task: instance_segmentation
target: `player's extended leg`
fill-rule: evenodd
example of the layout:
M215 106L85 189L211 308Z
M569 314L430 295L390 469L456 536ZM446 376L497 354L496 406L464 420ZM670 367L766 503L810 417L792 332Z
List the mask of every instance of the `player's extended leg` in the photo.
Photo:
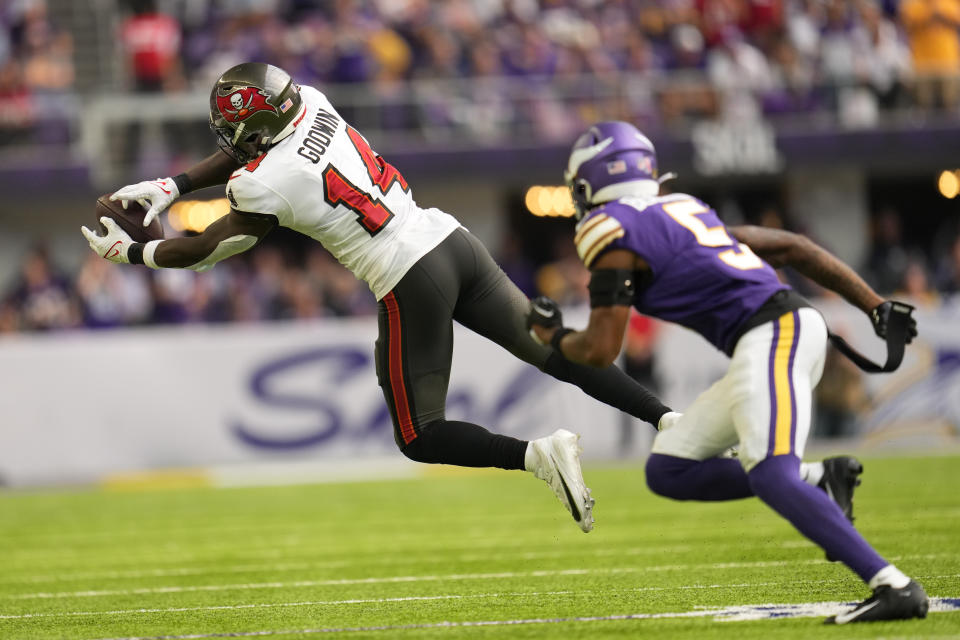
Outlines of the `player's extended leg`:
M736 371L732 371L697 398L675 424L658 434L646 464L646 480L649 487L656 494L676 500L719 501L747 498L754 495L747 474L739 460L718 456L738 440L731 416L733 394L731 378L735 378ZM801 479L826 493L824 463L801 463ZM846 516L852 520L848 512L851 508L853 483L844 476L835 478L837 489L832 498L841 505ZM834 458L828 461L853 461L853 458ZM812 478L812 470L818 470L820 474Z
M583 531L591 531L593 500L583 481L580 469L578 435L560 429L552 435L529 442L490 432L479 425L445 419L445 404L451 364L453 340L452 319L453 308L473 264L472 258L462 250L463 232L455 233L421 259L379 303L379 335L376 345L376 371L393 421L395 438L404 455L415 461L473 467L495 467L530 471L548 483Z
M469 329L495 342L516 356L558 379L575 385L592 397L615 408L656 425L660 416L668 410L656 397L614 365L600 369L571 362L548 346L539 344L531 338L526 328L526 317L530 309L530 301L497 265L481 242L465 231L462 236L462 250L471 254L473 262L473 271L470 282L463 290L454 310L454 318Z
M843 513L842 509L821 490L803 480L800 473L800 461L810 428L812 392L822 373L826 341L826 327L820 314L813 309L803 308L784 315L775 322L753 330L744 335L735 353L754 365L743 369L755 372L749 388L754 391L738 395L733 408L734 423L740 438L740 459L748 473L750 486L757 496L797 528L802 534L822 547L830 557L842 561L874 589L903 590L902 595L913 600L902 612L895 597L863 609L864 621L877 614L886 617L911 617L926 614L926 597L918 598L923 588L908 589L909 579L879 555L863 538ZM867 615L875 605L882 611Z
M718 501L745 498L753 495L746 474L737 459L717 457L738 441L730 413L732 376L728 374L716 382L693 402L675 424L657 434L646 467L646 480L649 487L656 494L678 500Z
M735 397L732 414L740 441L740 460L748 474L751 488L758 497L787 519L805 535L822 546L829 554L843 561L866 580L887 564L862 538L845 517L841 509L822 491L803 481L798 469L810 428L812 391L822 372L827 330L816 310L805 308L784 315L774 322L751 331L743 336L735 352L736 365L752 383L743 387L745 392Z
M763 380L758 379L758 371L768 364L772 327L761 330L760 347L747 347L758 340L756 332L745 336L733 356L728 372L695 400L675 424L657 435L646 465L647 484L654 493L677 500L717 501L743 498L754 495L745 470L738 460L716 457L740 440L735 427L733 415L735 406L739 405L752 415L767 414L766 373ZM839 463L855 461L851 458L835 458L824 462L830 465L831 475L826 476L824 463L802 463L801 478L826 492L825 479L833 483L833 499L842 505L848 518L856 476L853 472L843 475ZM752 399L759 388L761 392L757 400Z
M379 381L392 417L396 442L406 456L419 462L452 464L460 466L523 469L527 442L491 432L476 424L445 420L445 406L453 348L452 307L458 285L456 274L449 269L438 269L432 274L429 266L436 256L429 254L408 272L396 287L379 302L378 318L379 336L376 343L376 367Z

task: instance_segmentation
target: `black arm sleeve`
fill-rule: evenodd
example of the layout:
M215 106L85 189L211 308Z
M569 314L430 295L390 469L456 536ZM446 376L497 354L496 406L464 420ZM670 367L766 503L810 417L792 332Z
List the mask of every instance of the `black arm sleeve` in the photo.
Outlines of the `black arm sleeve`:
M591 308L607 306L632 306L636 291L637 275L635 271L624 269L599 269L592 271L588 289L590 293L590 304Z

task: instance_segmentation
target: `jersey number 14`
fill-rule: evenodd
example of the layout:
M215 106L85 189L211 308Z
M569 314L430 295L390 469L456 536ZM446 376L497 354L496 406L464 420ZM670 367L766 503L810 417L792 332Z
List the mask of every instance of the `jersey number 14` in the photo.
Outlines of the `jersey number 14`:
M404 193L409 190L407 182L395 168L374 152L364 138L355 130L348 126L346 130L351 141L363 161L373 185L379 189L380 193L377 197L353 184L331 164L324 172L325 200L333 206L343 205L355 212L359 223L371 236L375 235L387 225L394 215L387 207L383 199L394 183L399 183Z

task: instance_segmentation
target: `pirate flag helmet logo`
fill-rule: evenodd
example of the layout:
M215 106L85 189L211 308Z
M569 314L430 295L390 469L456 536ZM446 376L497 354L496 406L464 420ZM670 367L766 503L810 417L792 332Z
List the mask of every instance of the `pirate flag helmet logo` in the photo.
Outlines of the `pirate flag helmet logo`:
M217 106L222 115L228 122L235 123L245 120L256 112L265 110L278 113L277 108L267 102L268 97L260 88L249 86L238 88L234 91L225 95L217 95Z

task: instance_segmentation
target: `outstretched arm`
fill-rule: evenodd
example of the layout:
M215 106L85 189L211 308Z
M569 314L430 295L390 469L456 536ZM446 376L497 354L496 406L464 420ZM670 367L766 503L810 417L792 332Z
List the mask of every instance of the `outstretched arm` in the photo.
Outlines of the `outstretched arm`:
M867 313L884 303L884 299L879 295L849 266L805 236L790 232L756 226L745 225L729 227L728 231L740 241L746 244L758 255L775 268L790 266L820 285L841 295L849 302Z
M602 368L608 366L614 362L619 354L622 346L630 310L629 306L616 305L591 309L588 325L586 329L569 333L559 341L558 348L565 357L574 362Z
M623 304L591 305L591 312L587 328L582 331L573 331L533 324L531 328L541 342L553 344L562 355L571 361L596 367L606 367L614 362L621 349L630 312L630 301L623 300ZM624 250L613 250L601 256L590 266L593 272L604 270L620 270L634 272L638 269L638 261L642 262L634 253ZM557 337L559 330L564 332Z
M205 271L221 260L251 248L277 225L277 219L273 215L244 213L232 211L207 227L204 232L196 236L152 241L145 244L132 242L128 234L118 227L111 218L103 217L101 222L107 230L106 235L100 236L83 226L82 231L94 252L111 261L121 263L144 264L152 268L187 268L198 271Z
M196 236L153 241L144 245L142 256L144 264L153 268L187 268L199 271L205 271L212 267L216 262L251 248L277 225L276 217L263 214L247 214L232 210L227 214L210 225L200 234Z
M534 300L528 318L528 327L538 341L549 344L562 355L564 360L598 368L598 375L606 376L599 371L615 369L612 364L620 352L629 318L636 276L650 269L643 259L629 251L617 249L600 256L591 266L591 312L587 328L580 332L564 327L559 308L551 299L542 297ZM662 429L674 423L678 417L653 394L638 384L631 392L636 402L630 410L616 403L610 403ZM595 397L601 397L589 391Z

